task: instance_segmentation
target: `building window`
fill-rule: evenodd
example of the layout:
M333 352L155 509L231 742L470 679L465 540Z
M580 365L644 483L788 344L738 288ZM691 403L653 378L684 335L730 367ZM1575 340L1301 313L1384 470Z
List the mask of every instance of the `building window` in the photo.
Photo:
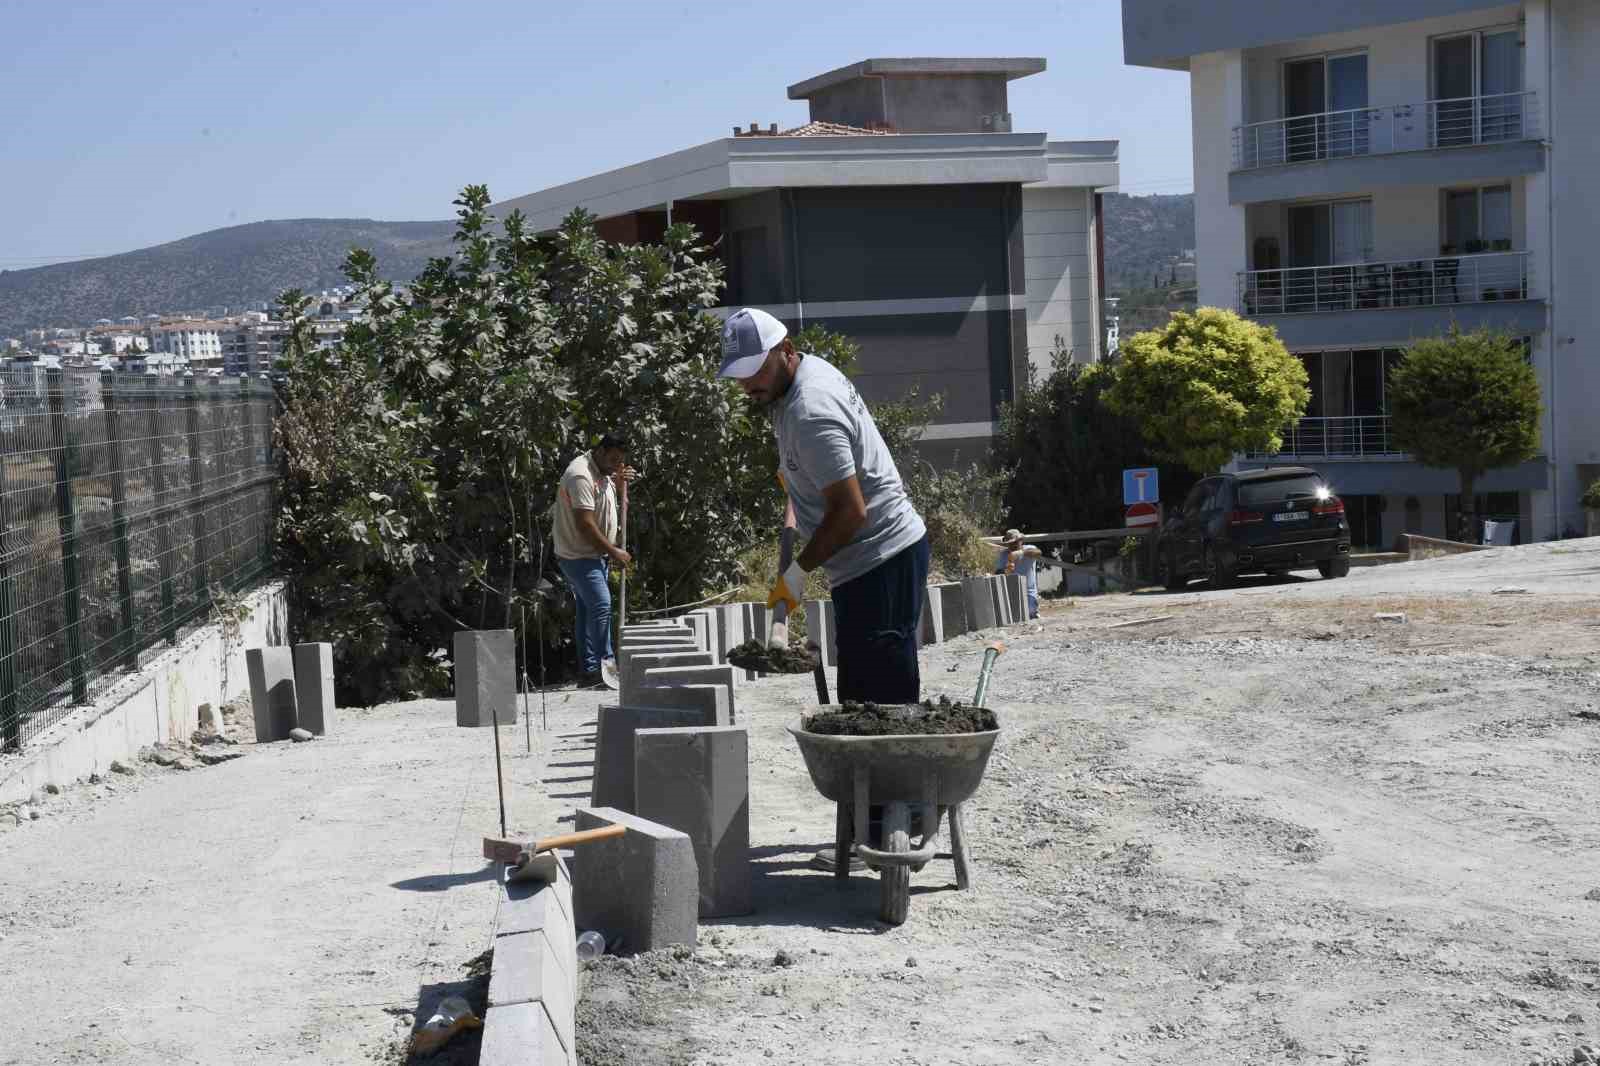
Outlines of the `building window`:
M1287 214L1290 267L1323 266L1363 262L1370 258L1373 246L1372 227L1372 200L1365 199L1328 203L1289 206Z
M1479 188L1446 190L1443 194L1443 242L1440 254L1474 254L1490 251L1509 251L1512 247L1512 193L1509 184Z
M1430 143L1439 148L1509 140L1522 136L1523 53L1520 31L1512 26L1432 39L1429 118Z
M1285 159L1290 162L1368 154L1370 147L1368 108L1368 58L1364 51L1352 53L1301 58L1284 62L1282 71Z
M1307 418L1343 418L1387 415L1385 386L1388 374L1403 357L1403 351L1396 349L1360 349L1296 353L1307 369L1311 397L1306 413Z

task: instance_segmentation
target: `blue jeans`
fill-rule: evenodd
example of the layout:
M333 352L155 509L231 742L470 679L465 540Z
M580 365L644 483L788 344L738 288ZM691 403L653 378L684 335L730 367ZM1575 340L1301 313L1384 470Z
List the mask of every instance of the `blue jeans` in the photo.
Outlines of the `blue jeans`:
M611 634L611 596L607 575L607 561L597 557L571 560L558 560L559 569L574 592L576 600L576 633L581 670L588 675L599 671L601 661L613 657Z
M837 688L839 701L909 704L921 700L918 658L920 621L926 595L926 582L930 559L930 541L926 537L864 574L832 589L836 620L838 661Z

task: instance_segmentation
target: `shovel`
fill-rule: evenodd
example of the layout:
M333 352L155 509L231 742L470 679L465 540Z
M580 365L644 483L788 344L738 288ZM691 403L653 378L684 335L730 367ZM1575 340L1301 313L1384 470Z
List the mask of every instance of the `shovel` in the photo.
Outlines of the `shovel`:
M796 521L792 503L786 503L784 524L780 537L780 554L778 570L780 580L792 564L796 531ZM787 619L788 607L786 603L780 602L773 607L767 642L768 647L787 648L789 643Z
M619 577L619 584L617 638L620 642L621 633L627 624L627 568L623 567ZM624 479L620 490L619 545L624 551L627 547L628 493L628 481ZM620 690L620 678L614 656L612 660L601 660L601 681L611 692Z

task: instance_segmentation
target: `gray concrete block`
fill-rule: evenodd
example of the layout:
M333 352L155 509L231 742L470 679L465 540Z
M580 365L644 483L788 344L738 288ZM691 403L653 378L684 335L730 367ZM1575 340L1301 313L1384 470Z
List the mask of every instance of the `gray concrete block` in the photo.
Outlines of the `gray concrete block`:
M669 651L627 649L620 654L618 665L623 703L635 702L634 695L642 685L645 672L651 669L673 667L710 667L714 665L714 657L711 653L699 650Z
M298 725L315 734L324 735L329 731L335 707L332 643L302 643L294 646L293 655Z
M1013 624L1020 624L1029 621L1029 613L1027 599L1026 579L1022 575L1012 574L1005 576L1004 580L1009 594Z
M493 725L497 714L500 725L517 722L515 634L509 629L475 631L456 631L453 640L457 725L464 727L484 727Z
M620 634L620 646L626 646L631 643L656 642L667 640L695 640L695 634L692 628L687 625L675 624L671 625L636 627L632 626L625 627Z
M562 910L553 885L524 882L502 882L503 895L496 923L496 936L502 936L521 933L542 932L548 928L552 930L551 939L563 936L563 930L571 925L570 917Z
M924 646L942 643L944 639L943 626L942 590L935 586L927 586L922 614L919 625L919 643Z
M754 637L754 632L749 627L749 614L746 610L746 604L736 603L716 607L718 662L726 663L730 651ZM741 674L745 680L754 680L757 676L755 671L741 670Z
M964 634L968 631L965 602L962 586L960 582L951 582L934 586L940 593L939 601L943 617L942 630L944 640L949 640Z
M637 692L641 693L640 702L649 705L649 689L660 686L687 685L717 685L726 688L729 722L737 721L736 674L743 672L731 665L717 666L685 666L657 667L643 671Z
M734 724L733 707L730 691L726 685L712 683L676 683L668 685L655 685L635 689L636 700L631 701L644 706L696 710L703 716L699 724L706 726L724 726Z
M1010 599L1002 575L990 575L987 579L997 625L1003 627L1012 624Z
M251 691L252 707L257 743L263 743L287 739L291 730L298 726L296 693L292 652L289 647L266 647L246 650L246 661Z
M738 604L721 605L713 610L718 624L716 633L718 662L726 662L728 652L742 643L747 639L742 606Z
M991 582L987 576L965 577L961 583L968 632L992 628L998 624L996 615L997 601L991 589Z
M603 705L598 707L591 804L631 812L635 809L634 738L637 729L694 726L703 725L702 712L696 709L629 705Z
M563 1046L546 1010L542 1003L522 1003L503 1007L490 1007L485 1018L478 1060L479 1066L571 1066L576 1063L576 1056Z
M575 977L561 966L556 950L547 940L543 932L530 932L497 937L494 942L494 954L490 977L488 1004L491 1009L527 1003L541 1006L549 1019L564 1050L574 1048Z
M684 614L680 619L682 623L690 628L694 635L697 645L703 650L710 651L714 643L708 626L704 617L693 614Z
M686 833L692 841L699 879L698 913L702 918L749 914L752 908L749 854L748 735L743 727L639 729L635 734L635 774L636 806L638 815Z
M819 648L823 666L828 667L837 667L837 635L833 600L809 600L804 603L808 643L813 643Z
M580 808L576 813L574 828L577 832L621 823L628 831L621 836L585 844L577 864L574 897L577 927L601 932L609 942L620 937L619 952L629 954L653 950L676 944L696 944L699 883L692 841L682 832L610 807Z

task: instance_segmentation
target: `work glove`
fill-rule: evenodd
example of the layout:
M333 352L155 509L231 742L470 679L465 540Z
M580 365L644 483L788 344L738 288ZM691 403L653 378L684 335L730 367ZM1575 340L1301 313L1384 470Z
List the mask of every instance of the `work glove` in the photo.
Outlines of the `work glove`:
M799 609L805 586L807 572L796 561L779 577L768 596L767 605L769 609L774 608L780 603L786 604L789 611L793 612Z

